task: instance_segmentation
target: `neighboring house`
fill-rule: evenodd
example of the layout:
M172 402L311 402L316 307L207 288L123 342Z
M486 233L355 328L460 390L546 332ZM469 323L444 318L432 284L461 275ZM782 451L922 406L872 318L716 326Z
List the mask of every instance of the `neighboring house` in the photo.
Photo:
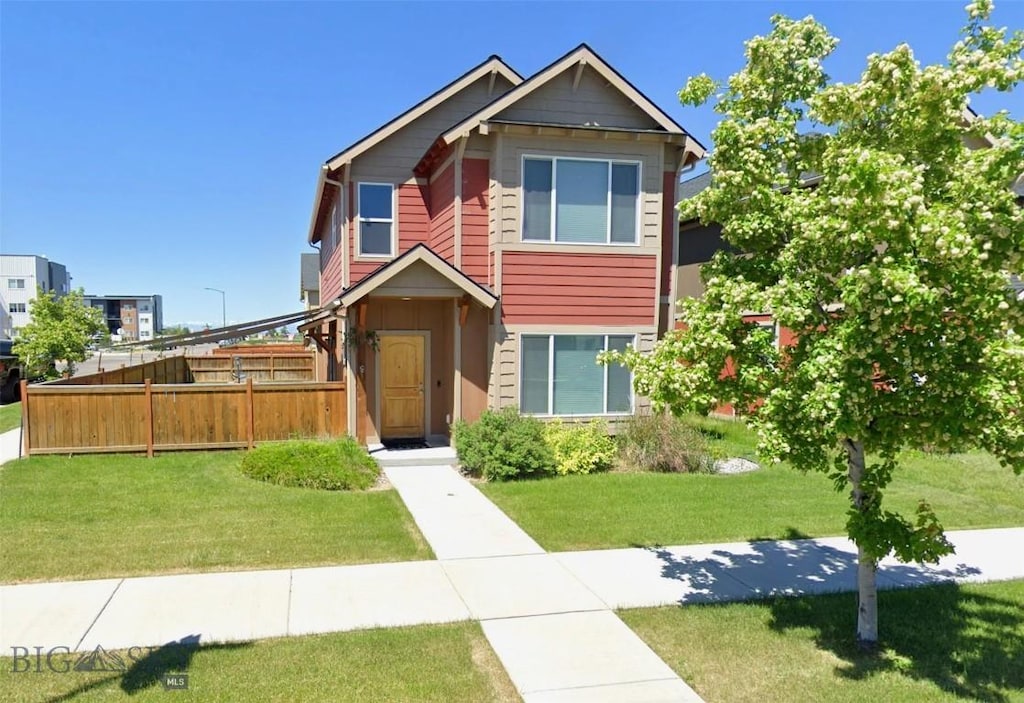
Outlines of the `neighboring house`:
M54 292L58 298L70 292L71 277L64 265L50 261L45 256L29 255L0 255L0 306L3 310L0 314L0 339L12 339L18 336L20 331L31 320L30 303L36 297L37 286L47 292Z
M583 44L526 80L495 55L322 164L316 189L307 241L319 246L321 311L301 329L318 345L324 378L347 381L349 431L364 441L448 434L449 424L460 418L473 420L485 409L515 406L540 416L621 418L647 402L634 396L628 371L596 365L597 352L632 345L647 350L670 324L675 245L677 186L681 172L703 158L704 147L588 47Z
M319 255L314 253L303 253L300 258L300 299L307 310L317 309L320 305L319 289L320 285Z
M132 296L110 296L84 295L85 305L101 309L112 341L119 342L146 341L154 338L164 330L162 295Z

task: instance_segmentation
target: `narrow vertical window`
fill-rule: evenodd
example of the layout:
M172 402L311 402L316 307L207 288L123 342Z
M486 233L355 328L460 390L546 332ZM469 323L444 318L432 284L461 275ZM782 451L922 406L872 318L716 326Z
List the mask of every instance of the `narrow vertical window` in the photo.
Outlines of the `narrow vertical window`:
M389 184L360 183L358 192L359 202L359 254L371 256L391 256L393 252L393 228L394 224L393 207L393 186Z
M552 172L552 161L544 159L524 159L523 184L524 201L523 214L523 240L551 241L551 206L553 177Z

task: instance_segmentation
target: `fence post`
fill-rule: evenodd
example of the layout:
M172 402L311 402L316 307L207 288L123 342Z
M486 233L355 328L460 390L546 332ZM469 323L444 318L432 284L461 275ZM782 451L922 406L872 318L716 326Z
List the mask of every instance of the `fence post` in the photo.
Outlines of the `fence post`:
M247 386L246 390L247 402L247 434L248 450L254 448L254 416L255 412L254 405L254 399L253 380L251 374L247 379Z
M23 379L20 382L20 389L22 420L22 434L24 455L29 456L31 447L30 443L29 424L29 403L28 384L27 380Z
M153 414L152 391L152 383L151 379L144 379L146 406L146 418L147 440L147 457L152 458L154 455L154 435Z

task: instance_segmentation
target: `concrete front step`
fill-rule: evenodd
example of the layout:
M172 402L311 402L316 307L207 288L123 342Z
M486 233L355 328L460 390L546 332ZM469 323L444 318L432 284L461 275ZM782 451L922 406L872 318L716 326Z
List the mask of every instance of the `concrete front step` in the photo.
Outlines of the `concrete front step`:
M377 449L371 448L370 453L372 457L376 459L382 468L404 466L454 466L457 462L457 457L454 448L444 446L421 449L390 450L382 448Z

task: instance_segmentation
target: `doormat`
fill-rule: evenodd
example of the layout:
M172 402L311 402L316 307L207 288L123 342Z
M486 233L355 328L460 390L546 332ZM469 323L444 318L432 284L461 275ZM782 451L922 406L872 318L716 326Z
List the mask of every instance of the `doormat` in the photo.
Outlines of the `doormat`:
M425 440L420 438L406 438L402 439L388 439L382 440L383 447L388 450L402 450L427 449L428 446Z

